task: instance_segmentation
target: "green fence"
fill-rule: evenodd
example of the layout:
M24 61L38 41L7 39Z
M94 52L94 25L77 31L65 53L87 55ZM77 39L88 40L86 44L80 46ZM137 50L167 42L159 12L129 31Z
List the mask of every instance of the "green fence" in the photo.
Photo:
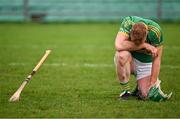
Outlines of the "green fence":
M0 0L0 21L32 21L30 20L39 21L44 21L48 22L59 21L116 21L125 16L133 15L137 16L141 16L147 18L157 19L162 20L180 20L180 0Z

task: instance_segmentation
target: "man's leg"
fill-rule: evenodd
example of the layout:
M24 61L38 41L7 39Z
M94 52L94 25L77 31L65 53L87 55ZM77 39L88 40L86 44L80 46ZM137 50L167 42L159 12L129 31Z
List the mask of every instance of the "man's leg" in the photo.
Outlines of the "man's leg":
M130 65L131 67L131 62L132 58L131 55L128 51L122 51L120 52L116 52L115 56L115 60L117 75L118 79L120 82L121 88L122 86L122 91L120 95L120 97L124 98L124 99L128 97L129 95L130 97L129 87L128 82L130 78L131 70Z
M151 61L150 63L145 63L141 62L138 60L134 58L133 59L134 65L136 73L137 85L138 85L136 91L137 89L138 94L137 92L137 95L134 95L140 97L142 99L146 99L148 93L150 81L150 78L152 65Z
M138 84L138 88L140 92L139 97L140 95L140 98L145 100L146 99L147 99L148 94L149 90L150 80L150 76L146 76L146 77L140 79L139 78L137 82Z

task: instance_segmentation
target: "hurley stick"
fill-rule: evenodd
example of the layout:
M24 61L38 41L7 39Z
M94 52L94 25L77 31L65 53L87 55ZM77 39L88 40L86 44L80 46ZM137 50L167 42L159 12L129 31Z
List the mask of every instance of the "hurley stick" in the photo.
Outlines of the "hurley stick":
M27 77L23 82L16 92L13 94L9 100L10 102L14 102L19 100L20 96L20 95L22 91L26 85L31 79L32 77L37 71L41 66L43 63L47 58L51 51L52 50L46 50L46 52L39 62L38 63L30 74L30 75L27 76Z

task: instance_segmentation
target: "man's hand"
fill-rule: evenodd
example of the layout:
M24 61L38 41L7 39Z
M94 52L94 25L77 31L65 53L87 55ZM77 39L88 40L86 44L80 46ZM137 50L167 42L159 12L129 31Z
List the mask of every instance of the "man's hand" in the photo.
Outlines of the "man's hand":
M167 100L171 98L172 94L172 92L168 94L165 94L161 89L160 85L161 81L159 79L154 83L155 84L151 86L148 92L148 97L150 100L158 102Z
M148 86L147 87L148 90L150 90L153 86L157 88L161 86L160 85L161 81L158 79L154 82L150 82Z
M149 44L145 43L144 42L144 46L147 51L151 53L150 54L153 56L151 57L156 57L158 55L157 50L157 48Z

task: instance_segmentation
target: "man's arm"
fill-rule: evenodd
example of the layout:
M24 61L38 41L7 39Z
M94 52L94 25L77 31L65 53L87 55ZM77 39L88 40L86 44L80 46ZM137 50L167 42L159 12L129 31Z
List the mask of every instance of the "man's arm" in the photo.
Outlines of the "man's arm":
M129 36L125 33L119 32L116 37L115 42L115 47L117 51L136 51L144 48L149 51L152 55L153 57L157 55L157 49L153 46L149 45L151 44L143 43L139 45L136 45L134 42L130 41L129 40Z
M138 46L134 44L136 43L132 43L134 42L128 40L129 38L130 37L126 34L121 32L119 32L116 37L115 42L115 47L117 51L132 51L139 50L145 47L144 46L143 44L142 44Z
M152 68L150 82L150 88L154 83L155 85L155 81L156 82L159 75L160 69L161 59L163 48L163 46L159 46L161 47L157 47L157 55L158 56L154 57L152 64Z

